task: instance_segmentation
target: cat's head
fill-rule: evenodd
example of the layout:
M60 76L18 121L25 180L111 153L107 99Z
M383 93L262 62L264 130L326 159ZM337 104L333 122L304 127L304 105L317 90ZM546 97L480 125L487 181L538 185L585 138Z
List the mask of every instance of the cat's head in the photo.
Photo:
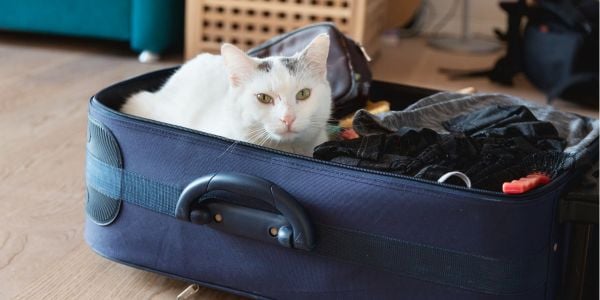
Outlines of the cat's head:
M224 44L221 49L221 54L224 60L229 76L229 82L235 102L235 108L241 112L240 129L251 142L259 143L268 137L271 141L282 142L291 141L301 137L313 135L324 128L331 113L331 90L326 77L327 69L326 65L329 49L329 35L321 34L313 39L305 49L290 57L269 57L261 59L249 57L241 50L230 44Z

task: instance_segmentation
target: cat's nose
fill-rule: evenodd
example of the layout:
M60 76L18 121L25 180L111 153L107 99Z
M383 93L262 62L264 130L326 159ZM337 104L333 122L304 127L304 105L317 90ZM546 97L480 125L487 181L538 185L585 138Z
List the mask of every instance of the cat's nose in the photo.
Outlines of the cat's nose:
M287 127L289 131L291 128L291 126L295 120L295 116L289 115L285 115L280 119Z

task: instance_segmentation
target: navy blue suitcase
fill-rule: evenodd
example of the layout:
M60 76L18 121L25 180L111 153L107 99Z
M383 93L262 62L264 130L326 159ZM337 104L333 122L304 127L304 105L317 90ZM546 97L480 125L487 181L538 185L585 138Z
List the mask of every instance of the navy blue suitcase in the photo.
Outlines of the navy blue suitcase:
M96 253L114 261L249 297L286 299L555 299L564 267L564 226L559 223L559 200L577 176L577 169L567 172L543 187L519 196L508 196L500 193L464 188L322 161L245 143L235 143L225 138L123 114L117 111L127 97L138 90L156 90L175 69L168 69L140 76L114 85L99 93L90 100L86 172L87 187L85 239ZM388 99L396 110L436 91L374 81L370 99Z

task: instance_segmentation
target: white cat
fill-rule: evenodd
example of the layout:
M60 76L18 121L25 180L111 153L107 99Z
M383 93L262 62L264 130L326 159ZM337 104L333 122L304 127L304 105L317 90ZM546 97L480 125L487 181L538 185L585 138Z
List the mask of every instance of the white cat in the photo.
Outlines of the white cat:
M202 54L184 64L165 84L161 89L153 93L144 91L131 96L121 110L126 113L194 129L234 139L253 143L312 157L313 148L327 140L326 124L330 117L332 104L330 87L326 78L329 37L326 33L315 37L305 49L291 57L281 57L275 56L262 59L249 57L241 50L230 44L224 44L221 48L221 55Z

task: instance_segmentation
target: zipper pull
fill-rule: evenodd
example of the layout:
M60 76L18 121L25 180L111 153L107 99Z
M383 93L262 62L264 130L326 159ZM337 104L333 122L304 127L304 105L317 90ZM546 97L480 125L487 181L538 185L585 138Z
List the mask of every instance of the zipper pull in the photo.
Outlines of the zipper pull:
M357 45L361 51L363 55L367 61L367 62L371 62L372 60L370 56L368 54L366 50L362 44L361 43L357 43Z
M551 181L551 177L546 174L536 172L516 180L510 182L506 182L502 184L502 189L505 194L522 194L527 192L539 186L545 185Z

